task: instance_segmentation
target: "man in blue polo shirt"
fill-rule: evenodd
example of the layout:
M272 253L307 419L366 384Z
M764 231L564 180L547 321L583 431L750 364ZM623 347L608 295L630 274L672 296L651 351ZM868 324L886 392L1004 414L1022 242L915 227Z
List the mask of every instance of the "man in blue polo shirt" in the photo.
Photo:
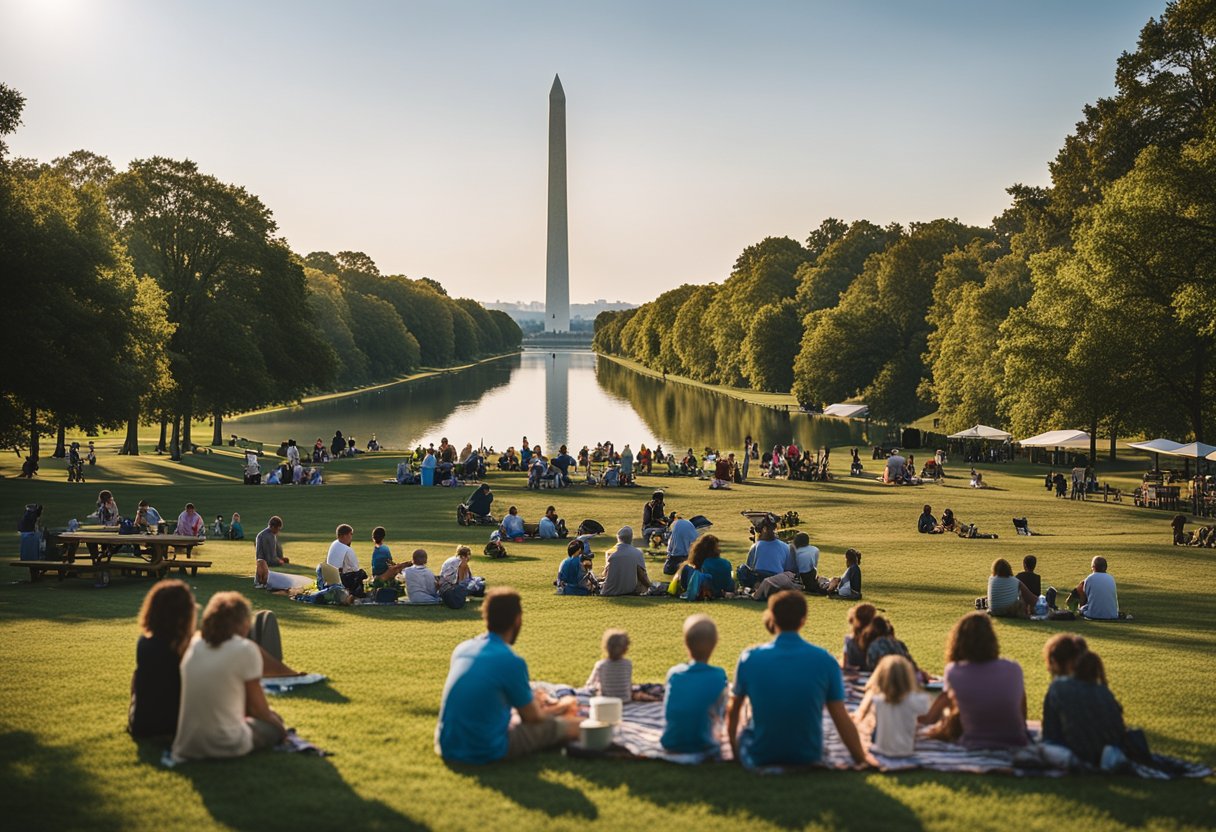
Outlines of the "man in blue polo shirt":
M673 575L678 573L683 562L688 558L692 545L696 540L700 533L690 519L678 518L671 524L667 550L667 556L663 568L664 574Z
M542 706L535 700L530 685L526 662L511 649L522 627L522 607L520 595L513 590L501 588L488 591L481 607L488 634L461 643L454 649L443 694L435 739L436 751L446 760L459 763L482 764L519 756L561 744L578 736L578 722L564 717L576 713L577 701L571 696ZM522 722L510 727L512 708L519 712Z
M874 762L862 749L856 727L845 708L843 682L839 665L828 652L803 640L799 633L807 618L806 598L799 592L787 590L771 595L764 619L765 628L775 636L774 641L746 649L741 655L737 667L728 723L729 736L734 758L748 768L776 765L806 765L819 763L823 755L822 712L827 708L839 735L860 767ZM751 702L751 719L740 735L738 728L744 700Z

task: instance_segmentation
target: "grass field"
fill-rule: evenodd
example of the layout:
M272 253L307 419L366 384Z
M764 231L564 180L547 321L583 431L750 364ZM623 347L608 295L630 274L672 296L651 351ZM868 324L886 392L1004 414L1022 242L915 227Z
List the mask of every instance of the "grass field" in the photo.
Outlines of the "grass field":
M209 541L203 551L216 568L190 580L201 603L217 590L240 589L280 616L289 663L328 675L329 683L272 699L272 705L304 736L335 754L325 759L270 754L163 770L157 764L161 748L133 743L124 731L139 604L148 582L121 578L102 591L85 580L26 582L15 568L0 586L0 771L5 783L5 829L532 829L536 828L793 829L1144 829L1211 828L1216 820L1216 783L1208 781L1157 783L1121 778L1014 779L1009 777L825 772L773 778L752 776L729 764L688 769L660 763L568 760L557 753L480 769L446 766L432 751L432 734L451 649L481 630L477 608L323 608L251 592L252 540L241 543ZM1131 623L997 622L1003 652L1024 666L1032 719L1038 717L1048 678L1039 654L1048 635L1068 629L1082 632L1102 657L1130 724L1143 726L1157 751L1216 763L1216 551L1170 547L1167 514L1118 504L1058 502L1043 491L1041 467L1013 464L982 469L994 488L976 493L959 477L942 485L897 489L850 477L825 484L767 482L712 493L699 481L646 477L640 489L527 492L519 475L491 477L499 508L513 502L532 520L553 500L568 520L595 517L609 529L636 525L651 485L668 487L671 508L710 516L732 562L747 550L742 509L797 510L822 554L822 572L838 572L848 546L862 550L865 596L887 612L921 665L940 673L945 633L983 590L992 559L1038 555L1045 584L1073 586L1096 554L1107 556ZM464 492L379 485L396 464L390 455L333 463L324 488L243 487L233 457L195 456L178 465L160 457L120 458L106 450L85 485L69 485L51 459L36 482L15 481L19 460L0 459L0 513L15 524L24 502L40 501L52 526L91 512L98 488L111 487L125 512L144 496L170 517L192 499L207 520L239 510L251 537L272 512L285 518L284 548L295 564L316 565L341 521L355 525L359 558L369 560L371 527L382 523L399 558L420 544L444 558L461 542L481 548L487 531L456 527L453 508ZM525 621L518 647L535 678L580 684L597 658L603 629L622 625L632 634L635 681L661 681L667 668L681 659L680 625L692 606L667 599L599 599L554 597L551 585L564 545L536 542L512 546L508 561L474 560L491 585L511 585L524 594ZM718 623L723 637L714 661L731 671L742 648L765 639L758 603L718 602L702 606ZM1002 536L994 542L918 536L914 521L924 501ZM844 631L846 604L812 597L806 637L836 653ZM1009 518L1026 514L1043 537L1016 538ZM1104 475L1130 486L1141 456ZM17 556L15 533L5 553Z

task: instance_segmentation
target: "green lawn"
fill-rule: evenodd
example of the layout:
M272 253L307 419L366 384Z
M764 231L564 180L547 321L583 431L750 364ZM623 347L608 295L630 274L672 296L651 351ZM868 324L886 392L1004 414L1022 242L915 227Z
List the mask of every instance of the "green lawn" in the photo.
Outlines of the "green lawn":
M432 734L450 650L481 630L476 604L459 612L433 608L317 608L262 594L252 595L255 605L278 611L290 664L331 677L329 683L273 699L272 703L302 735L335 753L327 759L265 754L238 761L192 764L168 772L157 765L160 748L135 744L123 733L136 634L135 614L148 583L121 577L103 591L82 580L28 584L11 568L0 594L0 771L7 786L6 829L402 829L603 828L790 829L1130 829L1211 828L1216 815L1213 781L1156 783L1120 778L1017 779L1008 777L825 772L773 778L752 776L729 764L689 769L661 763L570 761L555 753L483 769L448 767L432 752ZM1045 583L1075 585L1095 553L1107 556L1132 623L997 622L1003 653L1023 663L1032 718L1037 718L1048 678L1039 653L1051 633L1074 628L1101 654L1130 724L1144 726L1155 750L1216 763L1215 551L1171 548L1166 514L1115 504L1057 502L1041 488L1042 468L1013 465L983 469L993 490L971 491L962 477L937 486L898 489L848 477L829 484L767 482L711 493L704 482L654 477L640 489L527 492L519 475L491 477L501 507L515 501L531 520L553 499L572 525L586 515L612 529L637 522L650 485L667 486L672 508L709 515L735 562L748 545L741 509L798 510L832 573L849 545L862 550L866 597L887 612L923 667L941 672L945 633L983 589L992 559L1037 554ZM443 558L460 542L482 547L486 530L457 528L451 490L379 486L396 464L390 455L330 464L325 488L243 487L235 458L197 455L178 465L153 455L124 460L106 451L86 485L69 485L51 459L37 482L17 481L18 459L0 459L0 513L15 523L24 502L41 501L52 525L90 513L97 489L112 487L124 512L145 496L169 516L191 499L208 519L239 510L251 535L272 512L284 516L284 548L295 563L316 565L340 521L355 525L360 559L369 559L371 527L383 523L399 558L420 544ZM680 624L692 607L665 599L556 598L551 585L564 545L537 542L512 546L510 560L475 563L492 585L513 585L524 594L525 624L518 646L535 678L581 684L598 655L602 630L615 625L630 630L636 681L657 680L681 657ZM758 603L719 602L703 606L723 633L715 661L731 671L742 648L765 638ZM217 567L191 580L201 603L216 590L251 589L252 543L207 542L204 553ZM917 536L914 522L923 501L1001 535L995 542ZM812 597L805 636L837 653L845 625L845 604ZM1043 537L1015 538L1009 518L1025 514ZM1114 476L1129 486L1139 456Z

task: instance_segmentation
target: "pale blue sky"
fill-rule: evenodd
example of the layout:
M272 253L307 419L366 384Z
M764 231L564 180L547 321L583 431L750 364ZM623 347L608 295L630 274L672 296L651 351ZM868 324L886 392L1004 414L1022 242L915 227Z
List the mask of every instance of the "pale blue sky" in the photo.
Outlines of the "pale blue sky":
M486 300L544 298L547 96L554 72L560 73L568 98L571 299L645 300L683 282L722 280L741 248L769 234L801 238L825 216L907 222L949 216L984 225L1007 205L1006 185L1047 183L1047 167L1088 102L1113 91L1114 63L1165 0L1075 0L848 2L253 2L161 0L0 0L0 79L27 95L24 124L10 143L14 153L45 159L87 147L119 165L154 154L192 158L207 172L247 187L267 203L295 251L363 249L386 271L437 278L454 293Z

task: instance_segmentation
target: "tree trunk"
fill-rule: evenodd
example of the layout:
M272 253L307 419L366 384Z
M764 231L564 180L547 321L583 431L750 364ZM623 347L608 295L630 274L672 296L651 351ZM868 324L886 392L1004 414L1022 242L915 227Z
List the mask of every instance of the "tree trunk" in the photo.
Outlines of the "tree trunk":
M224 444L223 429L223 417L222 413L217 411L214 415L213 420L214 427L213 430L212 446L221 446Z
M193 449L191 424L192 420L189 414L182 415L181 444L178 459L182 453L192 453Z
M160 423L159 438L156 451L163 454L167 452L167 445L166 441L168 424L168 414L162 410L160 417Z
M181 454L179 441L181 424L181 415L175 415L173 419L171 437L169 447L170 456L173 461L181 461Z
M1109 459L1111 462L1115 462L1117 458L1117 427L1112 427L1110 436L1109 455Z
M128 422L127 433L121 453L124 455L139 455L138 434L140 413L139 415L138 407Z
M40 455L39 450L39 434L37 418L37 407L31 406L29 410L29 420L30 440L28 452L28 456L34 460L38 460Z
M1098 420L1096 416L1091 419L1089 435L1090 435L1089 456L1088 465L1096 465L1096 450L1097 440Z
M62 459L66 457L66 427L61 423L58 428L56 445L53 457L57 459Z

